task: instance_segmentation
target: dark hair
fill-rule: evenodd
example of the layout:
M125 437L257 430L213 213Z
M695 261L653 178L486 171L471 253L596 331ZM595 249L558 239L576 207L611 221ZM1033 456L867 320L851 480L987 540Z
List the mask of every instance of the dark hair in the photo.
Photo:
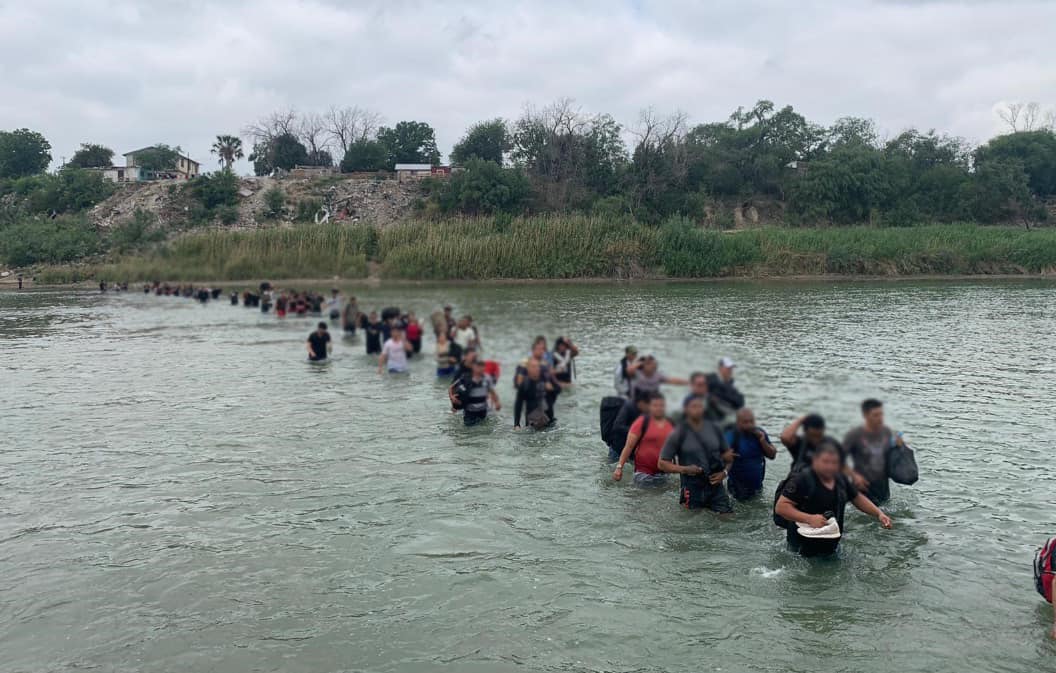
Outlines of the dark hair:
M702 378L707 382L707 376L704 372L696 371L689 375L690 382L692 382L698 378Z
M690 395L684 400L683 404L683 408L688 407L692 402L696 401L700 401L706 404L706 400L703 396L695 395Z
M820 414L809 414L804 419L802 425L804 429L814 429L825 430L825 420Z
M874 398L870 398L863 401L861 405L861 410L863 415L868 413L875 409L884 407L883 406L882 402Z
M540 335L535 338L532 343L533 348L540 343L542 343L545 345L547 341L545 336Z
M820 445L814 449L813 456L814 458L823 454L832 453L838 456L840 455L840 451L834 443L826 441L819 444Z
M327 330L328 326L326 322L319 322L317 326L317 329Z
M665 400L664 396L658 391L647 391L644 396L644 400L650 403L657 400Z
M642 403L648 403L651 399L655 391L640 390L635 392L634 399L635 405Z

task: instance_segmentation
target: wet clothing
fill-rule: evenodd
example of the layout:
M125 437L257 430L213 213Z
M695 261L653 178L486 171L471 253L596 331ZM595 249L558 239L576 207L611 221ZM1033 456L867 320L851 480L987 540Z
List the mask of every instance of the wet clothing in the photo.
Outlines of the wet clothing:
M625 444L631 425L642 415L637 406L633 400L627 400L618 412L613 422L612 435L613 442L609 451L610 461L614 462L618 460Z
M878 504L890 498L890 487L887 464L888 455L895 442L894 433L885 425L878 432L872 433L861 426L848 432L844 439L843 446L853 464L854 469L870 482L866 492L867 498Z
M366 337L365 341L366 347L367 355L380 354L382 349L382 331L383 323L379 322L369 323L365 326Z
M437 376L442 378L452 376L455 372L461 357L461 350L457 345L449 341L443 348L439 346L436 354L437 370Z
M309 359L313 361L320 361L324 360L328 357L327 346L331 340L331 336L327 331L322 334L313 331L309 336L307 340L311 347L315 355L309 355Z
M488 376L482 376L478 382L471 377L464 377L457 382L454 387L455 394L461 402L464 415L464 421L466 425L475 425L486 417L488 409L489 394L495 385Z
M733 512L733 504L725 487L721 484L715 485L711 484L707 475L694 476L680 475L680 482L679 503L687 509L707 509L722 514Z
M786 447L791 455L793 462L790 470L790 474L810 467L816 447L808 442L805 436L799 435L797 439L795 446L791 448ZM830 436L826 435L821 443L830 443L836 447L840 455L841 467L846 464L846 452L843 446L836 440Z
M456 328L453 332L451 340L459 345L464 350L468 349L476 339L476 331L471 327L465 328Z
M707 508L720 513L731 512L732 506L724 484L712 485L709 481L709 475L722 471L726 467L721 455L729 449L725 438L716 424L705 419L699 428L692 427L688 422L684 421L669 435L661 451L659 458L685 466L698 465L704 470L700 476L680 475L680 504L690 509Z
M844 530L844 511L848 502L852 501L858 493L850 479L841 473L837 474L834 489L826 488L813 470L808 468L800 471L789 478L780 494L792 501L798 510L807 514L816 514L836 517L842 534ZM790 547L804 556L826 556L836 553L840 539L812 539L799 535L797 523L790 523L786 536Z
M744 407L745 403L744 396L737 389L732 379L728 382L723 381L717 373L712 373L707 376L709 394L714 397L720 402L736 411Z
M398 342L392 339L388 339L382 346L382 354L387 356L386 363L386 368L389 372L402 373L407 371L408 355L406 348L406 342L402 341Z
M407 340L411 343L413 352L418 354L421 350L422 342L422 331L419 324L415 322L412 322L407 325L406 332Z
M665 418L659 421L650 417L644 436L642 431L647 416L641 415L630 427L629 434L635 434L640 438L633 455L634 472L650 475L660 474L657 464L662 449L667 439L675 429L670 421Z
M744 433L734 428L726 432L726 441L735 454L734 462L729 469L727 487L732 496L738 500L745 500L753 497L761 491L765 475L766 458L762 450L762 444L755 434ZM769 442L769 437L764 430L764 434Z
M517 391L514 408L514 426L520 426L523 412L527 425L537 413L545 414L547 423L553 423L553 417L551 408L548 402L550 393L546 389L547 379L541 376L537 381L526 377L522 381L517 387Z
M560 383L572 383L575 371L574 358L570 349L567 349L563 355L555 350L550 355L555 377Z

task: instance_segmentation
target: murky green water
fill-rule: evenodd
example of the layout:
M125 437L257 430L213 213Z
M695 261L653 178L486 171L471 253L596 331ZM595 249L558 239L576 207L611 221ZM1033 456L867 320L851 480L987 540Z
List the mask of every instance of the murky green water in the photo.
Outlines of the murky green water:
M451 415L428 361L417 361L409 378L380 379L360 343L337 343L333 362L322 368L305 363L303 342L312 321L277 318L241 307L154 296L56 292L0 293L3 411L0 438L0 671L851 671L1056 671L1056 648L1044 638L1052 614L1033 591L1030 564L1034 546L1056 531L1055 410L1056 284L1039 281L813 285L549 286L358 290L364 306L402 305L425 315L446 300L477 317L488 354L506 363L499 389L510 402L512 364L536 333L572 335L582 347L579 388L558 401L559 428L541 434L513 434L508 410L487 427L467 430ZM673 492L645 493L611 481L597 436L597 402L610 391L612 366L627 342L655 352L671 374L707 367L722 353L741 361L740 385L771 433L798 413L818 409L840 433L857 419L856 403L867 394L886 399L890 423L905 430L918 447L922 481L893 495L893 532L853 513L839 562L811 562L789 555L763 501L740 508L731 522L678 510ZM766 475L770 491L788 465L784 454Z

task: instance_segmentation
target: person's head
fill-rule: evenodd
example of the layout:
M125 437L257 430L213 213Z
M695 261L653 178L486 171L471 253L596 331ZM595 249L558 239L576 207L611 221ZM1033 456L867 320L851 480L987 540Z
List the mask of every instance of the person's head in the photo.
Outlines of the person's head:
M470 323L469 319L466 315L458 319L457 324L460 329L465 329L469 327Z
M317 326L317 331L320 335L325 333L328 331L328 327L327 323L323 322L319 322Z
M541 377L541 364L539 360L533 358L528 361L526 368L528 379L537 380Z
M840 471L841 467L840 462L840 454L834 443L825 441L814 451L812 459L812 467L815 473L820 477L828 479L834 478Z
M658 363L655 357L651 355L645 355L641 360L640 371L647 376L653 376L657 371L658 367Z
M865 426L871 430L877 430L883 426L884 422L884 412L882 402L876 399L871 398L863 401L861 405L861 410Z
M444 315L450 317L453 311L453 307L450 305L446 305L443 307L443 311Z
M476 361L478 357L478 353L476 348L469 348L464 351L463 357L463 362L470 365Z
M473 362L472 367L472 372L473 378L478 380L482 379L485 374L486 368L485 362L478 359Z
M695 423L703 420L706 406L705 398L693 395L688 398L684 404L684 415L686 419Z
M737 411L736 416L736 426L739 431L743 433L754 433L756 426L756 420L753 412L750 408L744 407Z
M652 391L636 391L634 397L634 403L640 413L648 413L652 395Z
M392 326L390 334L392 339L395 341L400 341L403 337L404 331L402 327L397 323Z
M707 377L703 372L695 372L690 375L690 390L693 395L697 396L706 397L709 393Z
M817 446L824 440L826 426L824 418L817 414L809 414L804 419L802 424L804 436L811 445Z
M416 316L414 312L408 312L407 316L407 320L411 322L416 322Z
M533 340L531 350L532 359L541 359L545 356L547 349L547 341L545 337L540 335Z
M663 395L658 392L653 392L648 394L648 412L653 419L662 419L666 414L666 401Z
M637 358L638 352L637 348L634 346L627 346L625 349L625 356L624 356L627 361L633 361Z
M555 351L563 355L568 349L568 343L564 337L558 337L555 342Z
M378 317L377 312L375 311L371 311L369 315L369 320L372 322L376 322Z
M723 356L718 363L718 375L723 381L728 382L732 380L736 363L729 357Z
M336 297L339 293L339 289L337 288L332 288L331 293L332 291L332 296Z

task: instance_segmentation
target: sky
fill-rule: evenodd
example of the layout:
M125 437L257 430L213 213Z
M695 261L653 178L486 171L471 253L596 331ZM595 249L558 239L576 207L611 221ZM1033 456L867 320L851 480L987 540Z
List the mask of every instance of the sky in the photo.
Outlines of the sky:
M0 0L0 130L26 127L42 132L53 145L54 168L83 142L101 143L121 153L157 142L180 146L208 170L218 165L209 149L217 134L241 134L246 125L276 109L324 110L331 105L356 105L378 112L387 124L411 119L432 124L445 155L472 122L497 117L515 119L527 104L542 106L563 97L573 98L585 113L609 113L630 128L643 108L687 114L691 123L725 120L734 109L765 99L793 107L812 121L827 124L842 116L871 117L889 137L909 127L940 130L978 144L1004 129L994 109L1011 100L1056 105L1056 1L1042 0L740 0L701 2L697 0L469 1L218 0L163 3L117 0Z

